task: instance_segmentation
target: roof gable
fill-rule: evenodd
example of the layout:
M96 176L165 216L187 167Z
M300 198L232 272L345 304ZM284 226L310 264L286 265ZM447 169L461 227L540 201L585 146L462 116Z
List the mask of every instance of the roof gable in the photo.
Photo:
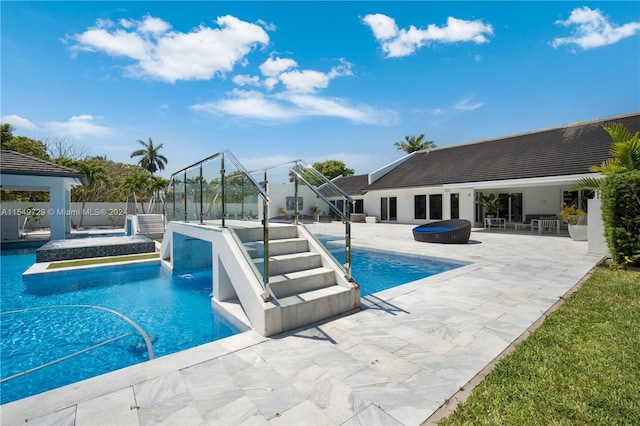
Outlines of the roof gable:
M0 174L41 176L54 177L66 177L80 179L85 186L87 183L85 174L79 171L17 152L3 149L0 153Z
M608 122L620 122L632 133L640 131L640 113L619 117L588 122L496 139L418 152L372 184L367 189L375 189L438 185L473 182L572 175L589 173L589 167L600 163L610 157L611 138L601 126Z
M362 194L368 183L368 175L364 174L365 175L345 176L341 176L334 179L332 182L349 195L353 195L357 196Z

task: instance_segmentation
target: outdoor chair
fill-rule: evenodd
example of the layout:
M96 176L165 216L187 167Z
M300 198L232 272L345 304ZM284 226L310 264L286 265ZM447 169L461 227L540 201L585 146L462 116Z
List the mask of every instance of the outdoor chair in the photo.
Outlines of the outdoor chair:
M507 226L506 219L504 218L491 218L487 217L486 219L485 217L485 228L489 231L490 231L492 227L501 229L506 230L506 224Z
M559 219L555 216L542 216L536 220L532 220L532 231L537 229L539 234L541 234L544 232L551 232L559 234L560 228L559 230L560 223Z
M413 228L413 236L416 241L434 243L457 244L464 244L468 242L471 230L471 221L460 219L450 219L426 224Z

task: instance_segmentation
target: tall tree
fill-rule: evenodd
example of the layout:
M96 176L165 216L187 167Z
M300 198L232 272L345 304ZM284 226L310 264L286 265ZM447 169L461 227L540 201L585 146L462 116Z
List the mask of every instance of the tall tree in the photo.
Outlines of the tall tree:
M416 137L409 135L405 136L405 141L396 142L394 145L397 146L397 149L410 153L426 149L436 148L435 142L431 141L423 141L424 137L424 133Z
M47 161L52 161L47 151L47 146L42 141L31 139L25 136L17 136L13 135L13 126L7 123L1 123L1 133L0 148L3 150L8 150L18 152L24 154Z
M354 170L346 167L345 163L339 160L327 160L323 162L316 162L311 165L321 173L327 178L332 179L339 176L349 176L355 174Z
M139 165L153 174L159 170L164 170L165 166L168 162L167 158L160 154L159 151L164 144L160 144L155 147L150 136L147 143L141 140L136 141L144 147L143 149L138 149L131 154L131 158L136 157L142 157L139 161Z
M130 193L135 193L137 201L142 205L142 213L145 214L144 201L148 200L151 189L154 183L153 175L147 170L139 170L135 170L124 179L123 183L129 194Z
M106 179L105 170L99 162L93 158L88 157L84 160L75 160L62 157L55 160L58 164L81 171L85 174L88 184L85 186L80 186L73 189L71 193L72 199L81 201L82 205L79 222L77 226L81 229L83 221L86 202L95 202L99 201L103 198L101 192L102 186L99 184Z

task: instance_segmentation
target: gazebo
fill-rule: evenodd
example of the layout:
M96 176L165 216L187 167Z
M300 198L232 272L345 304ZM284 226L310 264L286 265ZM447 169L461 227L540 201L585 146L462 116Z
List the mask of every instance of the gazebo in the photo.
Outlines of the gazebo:
M50 193L50 207L47 213L50 217L51 240L64 239L71 229L70 204L70 191L73 186L87 185L87 179L84 173L76 170L13 151L0 150L0 189L5 190L28 191L46 191Z

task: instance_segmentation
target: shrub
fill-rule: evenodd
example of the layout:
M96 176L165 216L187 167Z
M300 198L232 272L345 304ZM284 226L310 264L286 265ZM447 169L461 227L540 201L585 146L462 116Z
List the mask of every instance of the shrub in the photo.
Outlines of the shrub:
M602 211L606 238L613 262L621 264L638 263L640 259L640 170L611 175L604 180L602 190Z
M576 207L574 204L569 205L565 203L561 203L561 209L560 214L564 222L568 224L572 225L583 224L585 216L585 211Z

